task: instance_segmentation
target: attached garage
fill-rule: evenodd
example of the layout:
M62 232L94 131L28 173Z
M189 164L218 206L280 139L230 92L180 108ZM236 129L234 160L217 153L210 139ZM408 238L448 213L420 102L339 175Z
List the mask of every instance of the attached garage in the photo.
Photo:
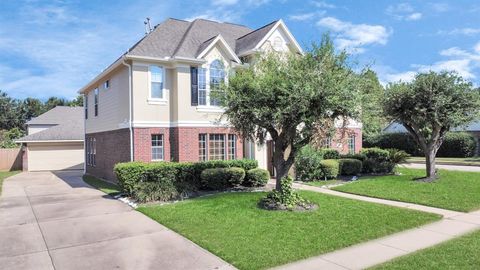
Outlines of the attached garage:
M58 106L53 109L27 122L28 135L16 141L23 144L23 171L45 171L68 170L83 170L85 157L84 148L84 134L83 111L82 107L68 107Z
M63 142L59 143L29 143L27 148L28 166L28 171L62 170L83 170L84 166L84 149L83 142Z

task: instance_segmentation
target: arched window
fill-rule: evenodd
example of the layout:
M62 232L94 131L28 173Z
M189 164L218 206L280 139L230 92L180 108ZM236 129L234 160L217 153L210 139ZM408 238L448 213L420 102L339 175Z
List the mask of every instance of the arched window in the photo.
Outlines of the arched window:
M210 73L210 91L214 91L219 88L220 84L224 82L225 78L225 72L223 63L219 60L214 60L210 65L209 69ZM210 97L210 105L214 106L218 106L219 105L219 101L217 99Z
M281 51L283 46L283 42L281 38L277 36L277 37L274 38L273 47L274 50L277 51Z

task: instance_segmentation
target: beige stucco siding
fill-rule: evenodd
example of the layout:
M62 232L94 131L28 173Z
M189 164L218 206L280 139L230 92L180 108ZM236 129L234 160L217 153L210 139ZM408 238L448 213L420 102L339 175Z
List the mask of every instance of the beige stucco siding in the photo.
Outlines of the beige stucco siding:
M170 115L171 97L173 81L173 70L167 67L164 67L165 74L164 89L164 101L158 101L150 99L150 85L149 64L133 64L133 121L137 124L150 124L167 123L170 119ZM151 64L154 65L162 66L158 64Z
M79 170L83 169L84 163L84 151L83 142L73 142L69 143L64 142L60 143L27 143L28 169L30 171L59 170Z
M94 87L88 91L88 118L86 121L86 133L92 133L118 129L128 127L129 115L129 76L128 67L122 66L117 69L98 82L99 96L98 116L94 115ZM106 90L103 84L106 80L110 80L110 87Z

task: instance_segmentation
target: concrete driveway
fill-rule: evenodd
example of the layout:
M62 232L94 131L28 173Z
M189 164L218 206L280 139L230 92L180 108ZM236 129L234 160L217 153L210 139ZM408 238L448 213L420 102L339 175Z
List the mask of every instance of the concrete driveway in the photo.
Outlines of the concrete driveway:
M186 239L124 204L85 184L81 178L81 172L39 172L35 173L22 173L9 178L4 181L0 204L0 269L83 269L232 269L232 266Z

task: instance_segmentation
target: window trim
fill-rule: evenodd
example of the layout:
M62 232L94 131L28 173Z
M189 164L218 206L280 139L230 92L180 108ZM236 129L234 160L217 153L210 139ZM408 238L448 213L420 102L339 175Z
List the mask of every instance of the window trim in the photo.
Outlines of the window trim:
M198 93L200 93L200 69L205 69L205 77L206 105L200 105L200 94L198 94L197 102L197 106L196 110L200 112L205 112L222 113L226 110L218 105L211 105L210 92L211 94L211 66L215 61L219 61L223 65L223 69L224 75L223 79L225 83L228 81L227 70L227 66L223 60L218 58L215 58L210 62L198 67L197 79L198 85Z
M110 80L108 79L104 81L103 87L105 90L110 88Z
M94 90L94 116L97 117L98 117L99 113L99 90L100 89L96 88Z
M237 138L236 134L227 134L227 160L233 160L237 159ZM233 145L230 144L233 142ZM232 139L233 137L233 141Z
M164 134L151 134L150 137L150 141L151 157L151 161L164 161L165 159L165 138ZM153 156L153 148L157 148L161 149L161 154L162 158L160 159L154 159ZM153 136L160 136L161 140L161 146L153 146Z
M355 152L356 144L355 140L356 142L356 136L354 135L350 135L348 138L347 146L349 154L354 154ZM352 150L351 148L352 145Z
M87 121L88 118L88 94L85 94L84 97L84 116Z
M165 66L159 65L149 65L148 68L148 90L149 94L148 95L147 102L150 104L165 105L168 103L166 87L165 88L166 82L166 70ZM163 98L156 98L152 97L152 78L151 71L152 67L157 67L161 69L162 69L162 81L163 79L162 86L162 92Z

